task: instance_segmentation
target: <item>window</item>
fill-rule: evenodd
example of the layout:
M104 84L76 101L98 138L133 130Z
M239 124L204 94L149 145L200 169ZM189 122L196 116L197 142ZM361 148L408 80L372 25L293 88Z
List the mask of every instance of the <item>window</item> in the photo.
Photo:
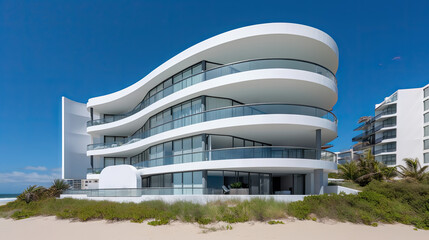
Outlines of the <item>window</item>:
M394 154L388 154L390 155L385 155L377 156L376 155L375 160L383 163L387 165L396 165L396 155Z
M396 129L392 130L391 130L383 132L383 139L388 139L397 137L396 136Z
M424 102L424 111L429 110L429 99L425 101Z
M424 114L424 123L425 123L429 122L429 113L425 113L427 114Z
M429 136L429 126L425 126L424 129L424 136Z
M424 163L429 163L429 153L424 153Z
M429 149L429 139L425 139L427 140L424 140L424 147L425 151L427 149Z
M392 118L387 119L383 121L383 126L386 127L395 126L396 124L396 117L392 117Z
M106 157L104 159L104 166L106 167L115 165L115 160L114 158Z
M429 87L427 88L425 88L424 91L424 98L429 97Z

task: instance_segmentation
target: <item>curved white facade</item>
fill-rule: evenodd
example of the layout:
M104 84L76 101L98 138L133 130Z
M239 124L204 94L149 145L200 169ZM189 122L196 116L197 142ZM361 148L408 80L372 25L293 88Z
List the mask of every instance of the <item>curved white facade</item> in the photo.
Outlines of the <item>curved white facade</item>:
M308 194L321 193L326 182L328 173L336 170L335 154L323 150L322 146L337 137L337 118L330 112L338 99L336 72L338 67L338 49L333 39L319 30L303 25L284 23L271 23L251 26L230 31L211 38L193 46L177 55L128 88L107 95L89 99L87 106L89 120L84 134L89 134L92 142L85 153L90 166L88 177L99 176L101 188L139 188L152 193L157 190L159 194L228 194L233 187L241 187L245 194ZM130 171L141 176L138 182L124 187L122 179L134 179L125 173L123 165L133 165Z

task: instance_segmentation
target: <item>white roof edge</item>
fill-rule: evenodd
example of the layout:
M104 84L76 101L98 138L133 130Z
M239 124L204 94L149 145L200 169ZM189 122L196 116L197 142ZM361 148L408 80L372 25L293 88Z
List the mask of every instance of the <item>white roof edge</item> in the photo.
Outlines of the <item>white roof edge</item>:
M339 54L337 45L333 38L321 30L309 26L293 23L267 23L248 26L232 30L220 34L198 43L181 52L165 62L147 75L137 82L121 90L106 95L90 98L87 103L87 108L93 107L115 101L132 93L143 86L152 79L164 71L186 59L200 52L222 44L228 42L249 37L264 35L275 35L280 34L301 36L314 39L323 43L332 49L336 54L338 59ZM337 70L330 69L335 73Z

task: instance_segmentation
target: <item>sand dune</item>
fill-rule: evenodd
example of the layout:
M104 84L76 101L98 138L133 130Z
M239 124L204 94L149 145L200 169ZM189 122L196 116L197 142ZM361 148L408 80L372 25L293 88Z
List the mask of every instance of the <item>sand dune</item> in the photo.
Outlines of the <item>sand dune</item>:
M36 217L17 221L9 219L0 219L0 233L1 239L60 239L64 240L105 239L180 239L186 240L199 239L258 239L283 240L292 237L296 237L299 239L327 239L331 240L340 239L357 239L361 240L366 239L414 239L429 239L429 231L420 230L415 231L412 226L397 224L392 224L380 225L376 227L347 223L339 223L331 221L323 222L283 220L286 224L270 225L266 223L256 222L231 224L233 230L217 230L213 232L209 230L211 227L221 229L228 224L220 223L202 228L196 224L174 222L168 225L155 227L147 225L146 223L116 222L111 223L104 221L100 221L78 222L66 220L58 220L53 217Z

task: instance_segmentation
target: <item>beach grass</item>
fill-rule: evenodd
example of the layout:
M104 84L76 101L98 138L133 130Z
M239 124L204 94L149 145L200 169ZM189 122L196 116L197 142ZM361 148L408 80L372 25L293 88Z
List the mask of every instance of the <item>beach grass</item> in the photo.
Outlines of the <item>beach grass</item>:
M167 224L171 221L176 220L204 225L221 221L229 223L234 223L252 221L271 221L291 217L299 219L331 219L344 222L360 223L375 226L379 223L401 223L415 226L420 229L429 229L429 184L403 181L387 182L373 181L357 195L334 194L328 195L307 196L301 201L290 203L277 202L273 200L253 199L249 201L242 201L236 200L211 202L205 205L188 202L178 202L170 204L160 201L150 201L138 203L120 203L105 201L80 200L68 198L63 199L49 198L27 203L19 200L0 206L0 217L20 219L36 216L55 216L62 219L74 219L82 221L97 219L103 219L111 221L124 221L141 222L145 221L154 226Z

